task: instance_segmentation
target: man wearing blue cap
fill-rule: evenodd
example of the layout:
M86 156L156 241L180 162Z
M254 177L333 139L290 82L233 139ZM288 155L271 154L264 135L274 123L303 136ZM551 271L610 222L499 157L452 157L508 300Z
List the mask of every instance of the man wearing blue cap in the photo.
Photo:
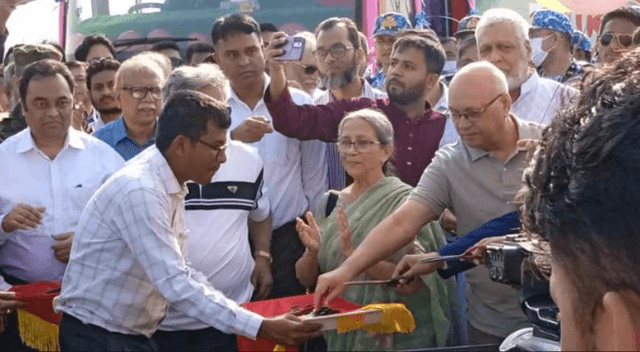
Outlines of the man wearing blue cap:
M547 9L543 9L533 13L533 18L532 25L529 31L530 39L532 50L532 60L540 76L552 79L562 83L572 80L581 75L583 71L582 67L577 61L573 59L573 27L569 18L565 15L559 12Z
M375 28L373 33L376 46L376 60L377 72L367 79L373 88L384 90L386 78L386 72L390 62L391 51L397 35L402 29L411 29L412 25L407 17L398 13L391 12L381 15L376 19Z
M580 31L574 29L573 36L573 43L574 53L573 58L578 61L589 62L591 61L592 53L592 43L586 35Z

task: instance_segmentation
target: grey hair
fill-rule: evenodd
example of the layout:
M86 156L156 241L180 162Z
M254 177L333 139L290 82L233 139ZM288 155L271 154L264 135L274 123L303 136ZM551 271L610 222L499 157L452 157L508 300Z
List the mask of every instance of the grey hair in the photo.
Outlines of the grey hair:
M118 89L122 88L122 80L125 73L132 72L137 72L145 70L150 70L160 78L161 82L164 82L166 77L164 74L162 67L158 63L158 62L146 56L141 55L137 55L123 62L122 64L116 73L115 80L115 84Z
M495 9L490 9L484 12L475 30L475 35L478 42L479 42L480 34L486 27L501 23L506 23L511 25L518 37L524 41L529 41L529 31L530 25L520 14L513 10L504 8L493 8Z
M350 120L355 119L361 119L370 124L373 128L375 130L378 141L384 146L389 145L394 146L394 130L392 125L387 116L381 111L377 109L366 108L364 109L358 110L348 113L341 121L338 128L339 134L340 134L345 123Z
M391 160L393 159L395 150L394 137L394 129L386 114L380 110L371 108L367 108L355 111L354 111L347 114L341 121L338 128L339 134L340 136L344 125L347 121L355 119L362 119L374 128L378 141L381 143L381 147L391 146L392 152L389 158L385 162L382 167L383 173L387 176L396 176L396 171L391 164Z
M163 75L163 80L167 78L172 71L172 67L170 59L165 55L158 52L148 51L144 51L134 56L134 58L146 58L155 62L159 66L162 71Z
M178 91L183 90L192 90L197 91L208 86L213 86L218 88L225 93L228 81L218 66L213 64L204 63L195 67L189 66L182 66L174 70L169 76L163 88L163 93L164 101L168 101L170 97Z
M457 72L453 79L454 79L455 81L456 77L461 77L465 75L470 72L480 71L484 71L489 73L493 76L495 81L496 87L501 93L507 93L509 89L508 81L505 74L498 68L493 64L487 61L478 61L465 66Z

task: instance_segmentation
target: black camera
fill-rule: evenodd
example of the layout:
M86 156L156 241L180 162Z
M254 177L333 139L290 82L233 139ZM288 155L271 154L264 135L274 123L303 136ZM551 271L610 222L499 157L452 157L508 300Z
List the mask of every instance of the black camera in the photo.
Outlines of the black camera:
M552 350L559 350L560 332L560 323L558 319L558 310L549 293L550 259L550 251L547 243L524 235L507 235L505 242L489 244L486 251L486 261L491 280L516 287L520 294L520 302L523 311L532 324L532 328L522 329L510 335L499 348L503 351Z

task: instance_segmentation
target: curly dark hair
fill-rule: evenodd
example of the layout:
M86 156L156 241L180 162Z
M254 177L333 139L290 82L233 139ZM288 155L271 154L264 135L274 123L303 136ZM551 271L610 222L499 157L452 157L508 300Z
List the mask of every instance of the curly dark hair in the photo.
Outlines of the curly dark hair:
M550 242L553 260L565 270L575 288L576 300L576 320L585 333L591 331L593 313L606 292L628 289L640 294L640 257L637 252L637 246L640 241L640 104L640 48L628 53L613 64L593 71L588 83L583 85L580 96L560 113L544 131L542 142L525 174L525 187L523 191L521 209L524 227L529 232L541 235Z

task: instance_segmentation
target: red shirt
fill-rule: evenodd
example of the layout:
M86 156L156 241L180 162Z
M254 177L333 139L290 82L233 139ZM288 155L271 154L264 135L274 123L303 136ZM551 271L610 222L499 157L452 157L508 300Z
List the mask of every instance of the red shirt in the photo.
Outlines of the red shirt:
M438 149L439 143L444 131L446 118L443 114L433 111L427 102L424 118L412 119L402 110L387 99L376 99L360 98L352 100L341 100L322 105L297 105L292 101L287 89L278 100L272 100L268 88L264 100L273 120L274 129L288 137L303 140L319 139L325 142L336 142L338 135L338 127L341 120L347 113L366 108L376 108L382 110L390 120L395 132L395 154L391 162L399 178L406 183L415 187L424 171L431 161Z

